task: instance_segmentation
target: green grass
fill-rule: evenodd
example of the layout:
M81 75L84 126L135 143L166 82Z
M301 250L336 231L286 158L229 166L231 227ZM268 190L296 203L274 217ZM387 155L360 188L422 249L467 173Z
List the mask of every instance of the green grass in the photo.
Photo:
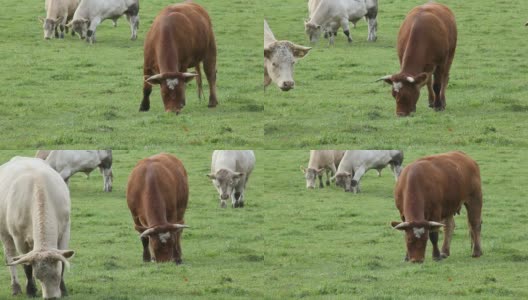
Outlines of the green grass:
M358 22L356 29L352 29L353 45L348 45L346 38L340 29L334 47L329 48L327 41L321 38L308 55L296 65L295 74L296 88L288 93L282 92L275 86L270 86L265 95L265 106L268 117L264 129L267 149L330 147L350 148L350 144L362 148L404 148L410 145L449 145L456 147L479 144L484 145L526 147L528 138L526 115L528 107L528 87L525 72L528 65L525 51L528 46L528 32L524 24L526 17L518 12L528 10L528 2L520 0L514 1L439 1L448 5L454 11L458 26L458 46L451 72L449 86L446 93L447 107L444 112L437 113L427 107L427 89L422 90L416 114L409 118L396 118L395 113L395 104L387 84L373 81L382 76L399 72L399 64L395 47L399 27L409 9L426 1L404 1L389 0L380 2L378 18L378 40L374 43L367 42L367 24L363 21ZM293 1L271 0L265 13L271 28L278 39L287 39L302 45L309 45L308 37L304 33L303 20L308 15L305 1Z
M306 190L299 164L307 165L308 150L256 150L257 164L247 187L247 206L242 209L220 209L215 189L205 175L209 172L211 149L166 149L181 158L189 174L190 198L185 220L192 227L184 231L182 242L184 265L142 263L141 246L126 204L125 188L128 175L137 161L156 152L148 151L114 151L114 192L102 193L102 177L95 171L88 180L83 174L74 175L70 184L72 204L72 224L70 248L77 251L65 280L71 294L70 299L214 299L288 299L295 298L318 299L400 299L447 298L493 299L502 298L520 299L528 297L527 271L528 239L524 224L527 217L526 188L526 151L485 149L476 146L463 149L480 163L484 195L482 242L484 254L479 260L471 257L465 210L455 220L457 225L451 247L451 257L441 262L433 262L429 245L425 263L420 265L402 262L405 247L402 233L391 229L389 223L399 217L392 195L394 180L387 168L378 179L376 172L368 172L362 180L362 194L353 195L335 187ZM449 146L432 149L410 148L405 150L405 165L424 155L447 151ZM0 273L0 299L10 298L9 271L5 267ZM17 154L33 155L34 151L0 151L0 163ZM23 272L19 272L19 278L25 283Z
M174 2L157 0L141 2L138 41L129 41L130 31L125 18L119 19L117 28L113 28L110 21L103 22L97 29L97 43L92 46L68 35L64 40L44 40L41 25L36 16L45 16L43 2L18 1L14 3L0 0L9 10L1 16L2 54L0 58L0 79L3 83L0 93L0 120L2 147L7 149L20 148L55 147L67 148L106 147L125 149L150 148L179 144L201 145L206 144L221 147L239 147L262 144L263 130L263 103L257 99L262 97L261 21L246 17L256 14L256 6L249 0L199 1L210 13L218 46L217 85L219 105L216 109L207 109L207 97L200 101L197 96L196 83L192 80L187 89L187 104L180 116L164 112L159 88L155 87L151 96L151 110L146 113L137 112L142 98L143 66L143 48L144 38L154 18L163 7ZM204 75L204 87L205 97L209 95L207 82Z

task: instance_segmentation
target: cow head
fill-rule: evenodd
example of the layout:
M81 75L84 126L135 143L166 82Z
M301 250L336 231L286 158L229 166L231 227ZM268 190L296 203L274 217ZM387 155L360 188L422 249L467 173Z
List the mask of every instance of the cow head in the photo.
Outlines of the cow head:
M396 112L397 116L407 116L416 111L416 104L420 95L420 89L427 81L429 77L427 73L421 73L416 76L411 76L402 74L388 75L377 80L380 81L381 79L392 86L392 95L396 101Z
M283 91L288 91L294 88L295 83L293 79L294 65L297 60L306 56L311 48L294 44L288 41L277 41L272 43L271 43L264 48L264 65L268 75L271 79Z
M322 175L322 173L324 170L324 168L318 169L308 168L304 168L302 165L301 168L300 166L302 172L303 171L306 181L306 188L310 188L311 189L315 188L316 183L316 179L318 175Z
M161 89L161 94L166 112L172 112L179 113L185 105L185 83L191 80L199 74L194 73L182 72L166 72L166 73L154 75L145 79L146 82L152 85L159 84Z
M149 237L149 249L153 259L157 262L165 262L174 261L177 263L181 263L181 253L179 253L174 249L180 249L179 245L182 229L188 227L187 225L179 224L168 224L151 227L141 233L140 237L143 238Z
M338 172L330 179L335 180L336 184L336 186L339 186L344 188L345 192L351 192L352 190L352 182L353 174L348 172Z
M62 273L63 265L69 268L69 263L67 259L71 258L74 254L74 251L70 250L65 250L50 249L46 250L35 250L23 255L12 258L12 262L7 265L14 266L20 264L30 264L37 279L40 283L42 288L43 298L47 299L52 298L60 298L61 296L60 284L62 279Z
M57 24L61 23L62 19L62 17L56 18L58 19L52 19L39 17L40 22L43 24L44 39L50 39L53 37L54 31L57 25Z
M316 43L318 40L323 30L322 26L314 23L309 20L305 20L304 25L305 29L305 33L307 34L309 38L311 43ZM327 35L326 31L325 33L325 37Z
M230 170L224 169L220 169L214 174L212 173L207 175L213 182L217 189L220 195L221 207L223 208L227 207L226 202L229 198L235 191L235 187L238 185L240 180L244 173L238 172L234 172Z
M72 21L65 26L70 27L74 32L78 34L81 39L85 39L87 35L90 22L88 19L78 19Z
M436 231L441 227L446 225L436 222L432 221L414 222L396 222L391 222L391 226L395 229L401 230L405 231L405 238L407 250L407 254L406 259L414 263L422 263L424 260L426 247L430 231Z

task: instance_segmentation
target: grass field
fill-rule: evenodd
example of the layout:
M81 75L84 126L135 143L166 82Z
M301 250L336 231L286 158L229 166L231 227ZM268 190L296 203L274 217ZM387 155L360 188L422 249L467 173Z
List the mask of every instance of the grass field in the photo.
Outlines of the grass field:
M296 88L289 92L282 92L275 86L268 89L265 95L265 109L268 116L264 129L267 148L274 149L328 147L373 149L380 148L403 148L413 145L449 145L456 147L471 145L484 145L526 147L528 138L526 115L528 108L528 87L525 71L527 67L528 29L524 26L527 16L519 12L528 11L528 2L523 0L511 1L474 0L462 1L448 0L439 2L447 4L455 13L458 29L458 44L446 94L447 106L445 112L437 113L427 107L427 90L423 88L415 116L408 118L395 118L395 105L389 86L384 83L374 81L382 76L399 72L399 64L395 47L399 27L409 9L426 1L411 0L407 1L385 0L379 2L378 27L378 40L374 43L367 42L367 24L362 19L351 32L354 42L349 46L341 29L338 34L335 46L329 48L327 41L321 38L308 55L297 64L295 72ZM286 39L308 47L309 41L304 32L303 21L308 15L306 1L296 1L270 0L264 14L278 39Z
M157 0L142 1L140 7L140 27L137 41L129 41L130 31L125 18L119 19L117 28L113 28L111 21L105 21L97 29L97 44L90 45L76 37L67 36L64 40L44 40L42 28L37 16L45 16L44 1L19 1L15 3L0 0L6 9L0 16L3 54L0 58L0 79L3 83L0 93L0 126L2 130L0 137L4 149L48 147L136 149L151 148L177 144L230 146L261 145L263 133L263 117L262 88L262 20L247 17L259 15L254 1L242 0L212 1L198 1L210 12L218 48L218 94L219 106L215 109L207 109L207 97L199 102L194 80L187 89L187 105L180 116L164 113L159 88L154 88L151 97L151 110L145 114L137 112L142 98L143 66L143 40L154 18L162 8L175 1ZM208 85L204 84L204 92L208 98Z
M317 299L410 299L453 298L492 299L503 298L520 299L528 297L527 269L528 255L528 237L524 228L528 207L525 200L528 195L525 188L526 151L482 149L478 146L463 149L480 163L484 195L482 242L484 254L480 259L470 258L470 242L464 209L455 219L457 225L451 246L452 256L440 263L432 261L429 245L425 264L411 264L402 262L405 248L402 233L390 228L389 223L399 218L392 195L394 181L389 170L384 170L379 178L372 172L367 173L362 182L362 194L353 195L334 187L307 191L298 165L307 164L308 150L288 150L284 151L256 150L257 164L248 185L246 207L242 209L219 209L217 193L205 175L209 172L210 150L166 149L182 159L189 174L190 199L185 222L192 227L184 231L182 242L184 265L142 263L140 239L134 230L124 195L127 177L137 160L155 153L150 151L114 151L114 189L112 193L102 193L102 177L94 172L87 181L83 174L74 175L70 184L72 204L72 230L70 246L76 253L65 279L72 299L287 299L294 298ZM451 150L448 146L431 149L413 148L405 151L404 166L420 156ZM10 298L9 271L5 267L0 273L0 299ZM33 155L33 151L0 151L0 163L16 154ZM19 272L19 277L24 283L23 272Z

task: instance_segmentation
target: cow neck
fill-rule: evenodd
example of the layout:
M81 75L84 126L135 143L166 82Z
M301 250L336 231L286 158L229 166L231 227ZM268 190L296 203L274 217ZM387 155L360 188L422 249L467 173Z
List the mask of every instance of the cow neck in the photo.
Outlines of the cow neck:
M160 70L160 74L171 72L177 72L181 69L179 58L179 50L173 36L170 32L161 30L162 39L160 39L161 46L160 44L158 55L158 63Z
M50 248L57 248L57 245L48 242L59 240L57 234L52 231L48 230L52 228L54 224L50 224L51 217L50 204L46 202L46 193L43 187L43 183L40 178L34 183L33 198L33 203L34 207L33 216L33 238L34 246L33 248L37 250Z
M404 74L414 76L420 73L425 72L431 72L431 70L425 70L428 69L426 63L429 59L428 54L430 52L423 40L423 36L420 32L419 26L414 26L413 24L403 55L402 54L401 73Z

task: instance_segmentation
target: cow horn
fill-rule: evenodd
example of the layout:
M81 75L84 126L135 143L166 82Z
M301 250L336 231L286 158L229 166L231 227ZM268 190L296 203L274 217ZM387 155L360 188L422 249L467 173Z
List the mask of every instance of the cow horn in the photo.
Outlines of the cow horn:
M188 225L180 224L171 224L171 227L175 229L179 229L188 228L190 227Z
M182 75L182 76L186 78L191 77L195 77L199 75L196 73L188 72L184 72L180 74Z
M410 83L414 83L415 81L416 80L412 77L408 76L407 78L406 76L406 80Z
M400 230L408 228L410 225L410 223L408 222L403 222L393 227L393 229L397 229Z
M438 222L432 221L428 221L429 228L430 227L442 227L446 225Z
M151 81L154 81L162 79L162 75L161 74L158 74L154 75L150 77L145 80L146 81L149 83L151 83Z
M393 76L391 75L388 75L384 76L380 78L375 81L376 82L389 79Z
M141 239L142 238L146 237L151 234L154 233L155 229L156 228L150 228L144 231L144 232L140 234Z
M23 255L17 256L12 258L12 262L11 263L7 263L7 266L15 266L19 264L27 264L32 262L34 258L35 253L32 251L29 252Z

